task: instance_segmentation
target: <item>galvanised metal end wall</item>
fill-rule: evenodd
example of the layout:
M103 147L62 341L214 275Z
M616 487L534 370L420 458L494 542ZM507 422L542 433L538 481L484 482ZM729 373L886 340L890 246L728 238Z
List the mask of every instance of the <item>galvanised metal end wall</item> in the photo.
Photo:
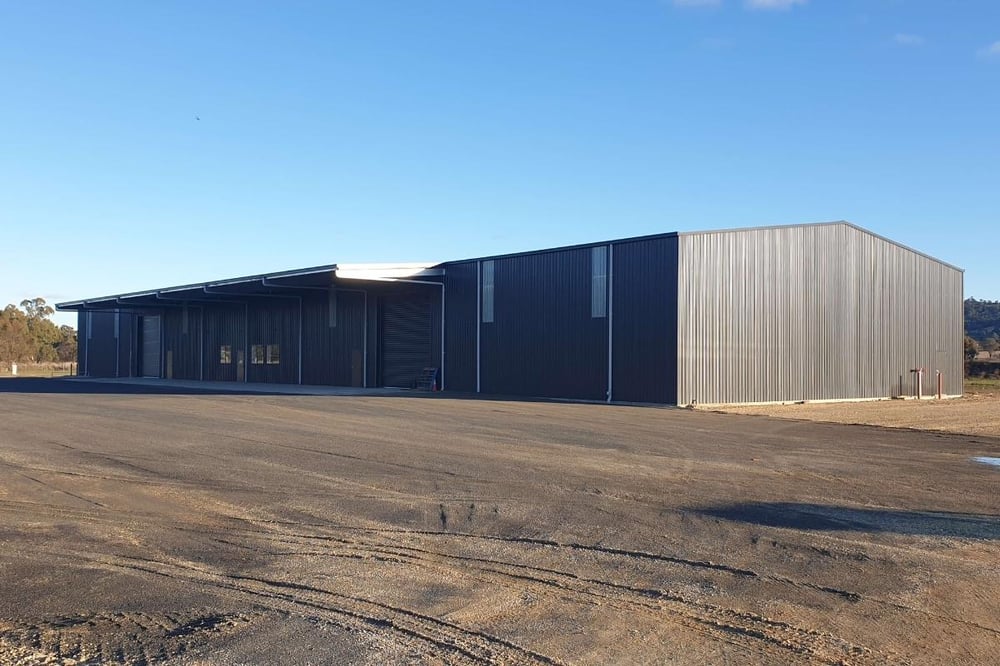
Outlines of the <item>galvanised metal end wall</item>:
M678 307L678 403L727 403L886 397L911 393L914 382L910 369L924 367L924 394L935 391L935 370L943 371L945 394L961 394L963 377L962 340L963 275L962 271L844 223L681 235L679 239Z

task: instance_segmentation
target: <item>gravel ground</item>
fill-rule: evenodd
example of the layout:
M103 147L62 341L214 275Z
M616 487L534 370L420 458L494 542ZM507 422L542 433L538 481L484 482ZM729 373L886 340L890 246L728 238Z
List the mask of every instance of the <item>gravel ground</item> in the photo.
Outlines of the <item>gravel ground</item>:
M856 402L824 403L711 407L705 409L736 414L751 414L793 419L851 424L862 424L996 437L1000 437L1000 383L995 388L989 387L974 389L961 398L940 400L891 400Z
M1000 642L1000 469L972 461L974 456L1000 456L1000 439L670 409L432 398L172 394L109 386L87 393L38 380L4 380L0 397L0 664L328 664L552 664L995 663Z

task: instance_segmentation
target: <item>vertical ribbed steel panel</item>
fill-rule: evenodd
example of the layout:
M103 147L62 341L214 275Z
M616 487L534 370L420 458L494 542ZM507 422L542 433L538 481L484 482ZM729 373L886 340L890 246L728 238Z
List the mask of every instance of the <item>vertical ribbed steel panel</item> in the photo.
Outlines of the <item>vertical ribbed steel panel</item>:
M211 381L237 381L237 370L239 355L244 351L245 341L245 312L243 306L230 304L206 304L203 313L205 331L204 342L204 379ZM230 348L230 363L222 363L221 349L224 345ZM249 363L248 352L245 356L245 363Z
M175 379L195 380L200 379L202 346L202 308L188 305L186 316L184 307L165 308L162 319L162 338L164 349L164 361L163 376ZM186 331L184 324L185 315L187 319Z
M446 389L450 391L474 392L476 388L476 335L477 313L477 279L476 262L464 262L453 264L448 264L445 269L446 319L446 346L445 361Z
M962 392L962 271L846 224L832 224L681 235L679 239L678 311L679 333L678 402L725 403L886 397L898 395L901 379L904 394L911 393L911 368L925 367L924 393L931 393L936 369L943 371L945 394Z
M303 300L303 383L310 384L361 387L363 383L364 357L364 294L357 291L338 290L333 303L337 309L335 319L330 318L331 300L326 292L309 292ZM331 328L330 321L335 321L336 325Z
M266 299L260 298L249 300L249 315L247 367L249 382L278 383L298 383L298 373L299 305L297 299L282 298ZM252 351L255 344L265 346L279 344L279 363L273 364L263 363L253 363Z
M613 333L613 368L612 397L614 401L667 403L677 403L677 308L678 242L675 236L617 243L613 245L612 279Z
M119 318L119 326L117 346L118 360L117 364L118 370L118 376L123 377L135 376L136 371L135 348L137 337L135 330L136 314L121 310Z
M432 351L433 329L432 302L427 291L387 295L382 299L381 320L381 385L404 388L414 388L424 368L433 367L434 355Z
M80 314L81 327L77 330L86 331L88 316L91 326L89 339L84 339L83 334L78 341L81 366L86 374L93 377L114 377L116 373L116 355L118 351L115 338L114 313L105 311L99 312L95 311L88 313L84 312Z
M591 250L590 246L494 259L494 321L481 324L481 389L484 393L602 400L606 398L607 379L608 319L591 317L592 293Z

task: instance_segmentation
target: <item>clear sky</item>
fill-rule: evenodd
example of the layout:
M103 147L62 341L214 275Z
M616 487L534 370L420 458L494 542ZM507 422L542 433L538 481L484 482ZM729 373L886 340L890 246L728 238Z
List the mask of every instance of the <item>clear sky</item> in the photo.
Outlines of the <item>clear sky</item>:
M966 296L1000 300L1000 8L998 0L544 0L420 0L332 2L63 2L0 0L0 305L39 295L52 302L210 279L337 262L445 260L659 232L845 219L966 268Z

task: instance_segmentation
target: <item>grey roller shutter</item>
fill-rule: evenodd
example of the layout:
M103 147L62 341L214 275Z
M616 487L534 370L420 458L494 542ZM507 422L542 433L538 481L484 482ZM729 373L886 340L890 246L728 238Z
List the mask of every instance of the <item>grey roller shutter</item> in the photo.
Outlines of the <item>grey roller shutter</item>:
M160 316L143 316L142 321L142 377L160 377L161 372L160 361Z
M424 368L432 364L431 341L431 312L429 300L419 297L391 297L385 299L382 314L382 386L393 387L412 388Z

